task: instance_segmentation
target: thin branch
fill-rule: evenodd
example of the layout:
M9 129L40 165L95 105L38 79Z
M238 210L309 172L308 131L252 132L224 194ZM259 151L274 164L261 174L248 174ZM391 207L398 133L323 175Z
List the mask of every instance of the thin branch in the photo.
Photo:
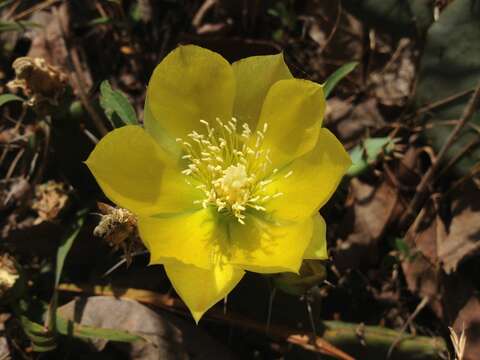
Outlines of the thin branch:
M428 296L425 296L417 306L413 313L411 314L405 323L402 327L398 336L389 348L386 359L390 359L392 354L394 350L404 337L404 334L407 328L417 316L420 312L428 303L430 299Z
M457 124L452 131L444 144L438 153L437 158L433 161L431 166L422 178L416 190L416 192L406 211L400 221L401 227L406 227L412 218L422 205L426 195L428 187L434 178L444 158L465 125L468 122L475 111L477 103L480 97L480 84L479 84L467 104Z
M341 1L338 2L336 21L335 19L335 21L334 25L325 42L321 48L319 49L318 54L322 54L329 44L333 38L337 31L338 27L339 26L342 13L342 8Z
M78 86L78 93L81 102L85 109L89 114L94 124L101 136L107 135L108 130L103 121L102 118L91 104L84 89L86 85L83 81L81 73L82 71L78 55L77 49L74 47L70 49L67 44L66 36L64 28L58 10L54 8L54 12L62 37L61 37L66 50L67 50L67 63L70 69L69 70L73 72L73 76L77 82Z

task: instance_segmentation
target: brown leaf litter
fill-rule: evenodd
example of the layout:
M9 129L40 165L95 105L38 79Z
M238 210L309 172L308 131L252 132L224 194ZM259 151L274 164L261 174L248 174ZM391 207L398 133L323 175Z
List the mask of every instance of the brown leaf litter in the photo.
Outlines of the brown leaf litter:
M423 210L406 235L406 242L411 247L412 258L403 261L402 266L409 290L421 297L427 296L430 300L430 306L437 316L459 333L465 328L467 336L467 342L464 360L475 360L480 350L480 300L473 284L466 278L460 268L480 251L480 205L477 201L480 197L480 191L472 185L463 188L461 192L456 194L448 208L445 199L431 200Z
M37 217L32 224L37 225L45 221L51 221L58 220L60 213L67 207L69 200L69 194L71 191L66 184L50 180L46 183L37 185L35 189L35 196L32 202L32 209L37 212Z

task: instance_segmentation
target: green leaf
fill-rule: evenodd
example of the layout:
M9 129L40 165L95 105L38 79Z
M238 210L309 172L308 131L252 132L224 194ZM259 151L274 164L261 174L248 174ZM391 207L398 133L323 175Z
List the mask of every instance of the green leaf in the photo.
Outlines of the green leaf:
M364 155L364 149L361 144L356 146L350 151L350 157L352 161L352 164L348 171L347 170L347 175L353 177L357 176L365 172L369 167L369 165Z
M343 65L332 74L331 74L325 82L323 86L324 93L325 99L326 97L327 99L331 92L338 83L345 77L355 69L358 64L358 62L351 62Z
M92 26L109 24L113 22L113 19L109 17L99 17L92 20L87 23L87 26Z
M388 137L369 138L365 140L364 145L365 150L367 155L367 160L370 162L375 161L381 153L385 152L386 153L391 153L394 148L396 139L393 139L387 136Z
M28 337L32 343L33 350L37 352L46 352L54 350L56 347L56 339L54 334L46 329L41 325L28 319L25 315L20 315L19 318L22 327Z
M142 20L142 10L141 6L139 2L135 2L135 4L134 2L130 8L129 13L129 15L130 19L136 23Z
M70 228L65 237L62 241L57 251L57 255L55 277L55 288L58 286L66 257L72 246L74 241L78 235L83 225L85 219L85 215L86 211L84 209L78 213L76 218L72 224L71 224Z
M4 94L0 95L0 107L9 102L14 101L25 101L22 98L13 94Z
M104 328L100 328L79 324L63 318L59 315L56 316L56 327L59 333L63 335L84 338L97 339L99 338L111 341L128 342L134 342L140 340L145 340L144 338L138 335L122 330Z
M352 161L352 165L347 172L347 175L352 176L357 176L368 170L371 164L375 162L382 153L389 154L394 150L397 139L393 139L387 136L388 137L369 138L365 140L350 151L350 156Z
M431 104L450 98L455 98L439 106L431 108L422 120L427 123L426 134L437 153L441 149L455 124L446 125L439 122L459 119L471 95L468 91L474 89L480 81L480 0L456 0L448 5L434 24L430 28L427 34L424 52L421 59L415 97L417 107L421 109ZM445 159L447 163L454 158L470 144L478 139L478 130L473 129L480 127L480 110L476 112L470 121L471 126L465 126L460 135L447 153ZM456 162L454 170L457 175L463 176L469 173L471 168L480 162L480 147L476 147L467 152L460 161Z
M410 249L408 245L404 239L402 238L395 238L395 248L402 254L408 257L410 253Z
M0 32L15 31L24 31L34 27L38 28L43 26L36 23L29 21L0 21Z
M54 330L56 322L55 318L58 305L58 292L57 288L60 280L66 257L70 250L83 225L85 218L86 211L85 209L78 212L76 218L70 226L68 230L57 251L56 267L55 271L54 288L54 292L50 303L49 314L50 317L49 322L49 327Z
M138 124L138 122L135 111L125 95L122 92L112 89L108 81L106 80L101 83L100 88L101 94L100 99L100 103L103 108L106 115L114 128L117 128L126 125L131 125Z

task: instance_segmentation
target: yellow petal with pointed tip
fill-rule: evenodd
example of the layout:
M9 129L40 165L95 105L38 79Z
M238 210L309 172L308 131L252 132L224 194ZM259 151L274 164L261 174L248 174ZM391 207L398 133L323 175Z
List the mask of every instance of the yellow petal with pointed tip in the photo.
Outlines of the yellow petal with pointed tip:
M284 61L283 54L276 54L278 55L254 56L242 59L232 64L236 80L236 95L234 105L233 115L238 118L241 122L247 122L252 130L256 128L263 102L270 87L279 80L289 79L293 78L287 66Z
M189 45L180 46L167 55L155 69L149 83L147 91L145 127L161 144L168 135L171 139L184 138L194 130L204 130L199 120L214 121L217 116L227 122L231 119L235 89L235 79L231 65L220 55L211 51L197 46ZM166 147L172 146L171 141Z
M138 215L146 215L154 213L174 213L194 208L193 202L200 194L198 190L186 183L185 178L168 156L157 144L151 136L138 126L125 126L109 133L98 143L86 161L87 165L107 197L119 206L126 208Z
M324 260L328 259L327 243L326 238L326 224L324 219L320 214L316 214L313 218L314 224L312 237L304 255L304 259L319 260Z
M292 79L288 80L280 80L273 85L268 92L262 107L258 127L260 131L266 123L268 127L264 140L263 147L270 150L270 158L272 162L272 167L280 168L313 149L317 141L325 110L325 101L322 86L307 80Z
M194 318L197 323L206 311L219 301L225 298L228 294L238 283L244 275L244 271L229 265L217 265L213 270L205 270L192 266L181 264L167 264L165 267L166 272L176 291L188 307Z
M173 262L177 263L180 262L205 269L211 269L213 266L214 258L217 254L220 240L225 234L218 230L215 219L212 214L210 209L202 209L191 213L187 213L169 217L139 217L138 222L139 233L141 238L151 253L150 258L150 264L168 264Z
M329 199L336 189L342 178L351 164L351 159L338 139L328 129L321 129L317 144L312 151L297 159L289 166L278 172L273 179L273 182L267 185L267 192L273 194L281 191L282 195L270 200L265 206L272 215L279 218L297 221L306 217L310 217L318 211Z
M275 223L253 216L247 216L244 226L237 222L232 222L229 227L231 242L231 250L230 263L246 270L261 273L298 272L302 261L303 256L312 236L313 224L312 218L308 218L299 223L284 223L286 224Z

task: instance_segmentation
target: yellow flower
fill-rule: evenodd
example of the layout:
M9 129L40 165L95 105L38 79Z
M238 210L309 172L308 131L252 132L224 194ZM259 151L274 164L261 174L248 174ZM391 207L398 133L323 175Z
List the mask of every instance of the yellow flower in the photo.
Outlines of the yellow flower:
M145 129L139 126L127 126L114 130L100 141L86 162L104 192L113 202L137 215L140 236L151 253L151 264L163 264L167 274L177 292L187 305L196 321L212 306L227 295L241 279L245 270L263 273L298 272L302 259L326 258L325 223L317 211L332 195L351 162L342 145L327 129L321 128L325 105L322 86L310 81L293 78L281 55L250 57L231 64L214 52L192 45L178 47L156 67L148 86L144 117Z

